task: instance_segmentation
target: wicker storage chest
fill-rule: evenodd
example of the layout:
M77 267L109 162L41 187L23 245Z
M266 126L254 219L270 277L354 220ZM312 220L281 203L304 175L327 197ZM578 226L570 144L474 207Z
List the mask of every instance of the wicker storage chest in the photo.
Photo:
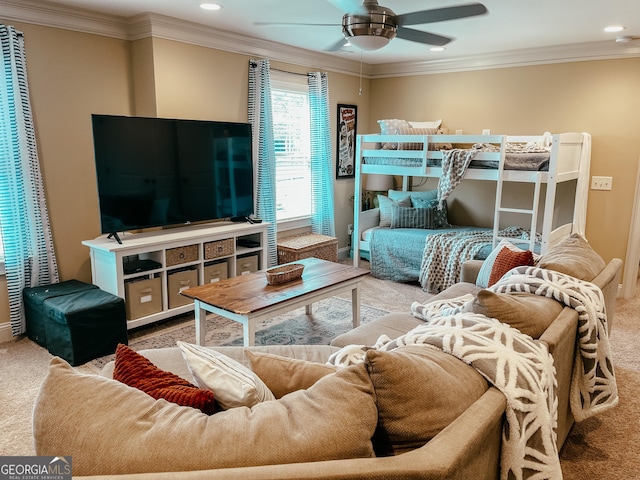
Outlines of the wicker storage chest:
M301 259L313 257L333 262L337 262L338 258L338 240L334 237L318 234L310 233L308 234L297 235L284 238L278 242L278 263L281 264L296 261Z

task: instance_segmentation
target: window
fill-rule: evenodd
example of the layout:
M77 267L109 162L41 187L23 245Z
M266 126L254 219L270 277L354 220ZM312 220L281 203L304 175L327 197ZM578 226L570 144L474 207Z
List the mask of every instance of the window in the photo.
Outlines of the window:
M311 173L310 150L310 121L307 78L302 76L298 81L290 79L291 75L286 75L286 79L280 77L276 72L272 72L272 101L274 136L276 163L276 218L278 222L306 219L310 219L311 211Z

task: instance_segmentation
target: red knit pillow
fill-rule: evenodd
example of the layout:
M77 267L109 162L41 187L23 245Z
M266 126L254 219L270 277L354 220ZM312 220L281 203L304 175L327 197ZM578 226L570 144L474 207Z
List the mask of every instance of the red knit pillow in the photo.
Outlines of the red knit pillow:
M488 286L492 285L499 281L502 277L506 273L513 268L520 266L534 266L534 260L531 250L523 251L513 251L507 247L503 247L496 257L489 277Z
M138 389L157 399L161 398L179 405L194 407L209 415L215 412L214 394L211 390L201 389L173 373L162 370L157 367L149 360L123 344L118 344L116 351L113 378L125 384Z

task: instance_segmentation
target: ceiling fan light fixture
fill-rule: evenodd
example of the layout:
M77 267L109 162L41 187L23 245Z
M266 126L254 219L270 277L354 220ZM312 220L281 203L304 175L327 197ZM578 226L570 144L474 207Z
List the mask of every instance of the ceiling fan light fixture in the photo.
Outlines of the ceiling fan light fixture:
M342 32L345 38L354 46L362 50L371 51L380 49L384 47L396 36L398 26L396 14L389 9L370 2L365 1L363 6L368 9L368 15L348 14L344 15L342 21Z

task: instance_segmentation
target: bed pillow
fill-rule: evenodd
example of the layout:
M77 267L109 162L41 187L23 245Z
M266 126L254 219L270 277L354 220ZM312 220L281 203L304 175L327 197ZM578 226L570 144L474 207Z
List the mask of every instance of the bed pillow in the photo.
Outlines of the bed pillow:
M412 205L417 208L423 208L432 209L434 218L433 228L437 229L440 228L448 228L452 226L448 220L448 214L447 205L446 201L444 201L441 209L438 209L438 202L437 198L435 199L427 200L419 198L412 198Z
M503 238L497 246L487 257L484 261L479 271L476 281L476 285L481 288L487 288L495 283L508 271L515 267L534 264L534 260L532 252L528 250L523 250L507 240ZM499 255L501 258L496 262Z
M397 135L437 135L437 128L421 128L405 127L401 126L397 128ZM398 149L403 150L421 150L423 147L423 143L417 142L407 142L398 144Z
M385 119L381 120L377 120L380 127L380 135L394 135L398 134L398 128L401 127L410 128L411 126L406 120L396 119ZM397 150L399 144L390 142L386 142L381 145L381 149L386 150Z
M422 446L460 415L488 389L487 381L473 368L451 355L440 350L419 346L404 346L391 351L368 350L365 354L365 362L374 388L379 417L377 434L374 438L374 446L377 455L396 455Z
M396 205L402 207L411 207L411 201L409 197L407 197L403 200L395 201L384 195L378 194L378 199L380 214L379 226L384 227L390 227L392 219L392 205Z
M587 240L579 234L573 234L557 244L551 247L547 253L541 256L537 264L541 268L557 271L585 281L591 281L605 268L606 264L600 255L592 249Z
M563 308L561 303L551 298L528 293L497 293L484 289L476 293L476 299L470 305L469 311L497 319L508 324L537 340L559 314Z
M309 389L295 392L279 400L224 411L208 416L195 409L184 407L162 400L155 400L142 392L114 380L97 375L83 375L59 358L54 358L36 399L33 416L33 430L36 455L58 455L62 452L73 457L73 473L78 476L132 474L148 472L178 472L247 466L280 464L354 458L373 457L372 439L377 423L377 412L371 383L364 365L345 368L320 380Z
M411 127L416 128L432 128L438 130L442 124L442 119L438 119L440 120L432 121L408 121Z
M196 408L206 414L213 414L216 409L214 392L208 389L201 389L173 373L165 371L157 367L148 359L123 344L119 344L116 348L114 366L113 379L121 382L131 387L139 389L155 399L161 398L179 405Z
M438 194L437 190L427 190L409 191L393 190L389 190L388 195L391 200L398 202L409 198L412 203L416 200L433 200L437 199ZM417 207L415 204L411 206Z
M402 207L395 204L392 207L391 223L390 228L408 228L431 229L435 228L435 208L424 208Z
M273 394L259 377L246 367L233 359L212 349L184 342L178 341L177 345L181 350L183 357L198 386L212 390L216 393L217 401L221 408L225 410L244 406L251 407L261 402L276 399Z
M322 363L280 356L268 353L249 350L244 350L249 360L252 370L267 386L277 399L289 393L299 390L307 389L316 383L320 378L336 372L339 367Z

